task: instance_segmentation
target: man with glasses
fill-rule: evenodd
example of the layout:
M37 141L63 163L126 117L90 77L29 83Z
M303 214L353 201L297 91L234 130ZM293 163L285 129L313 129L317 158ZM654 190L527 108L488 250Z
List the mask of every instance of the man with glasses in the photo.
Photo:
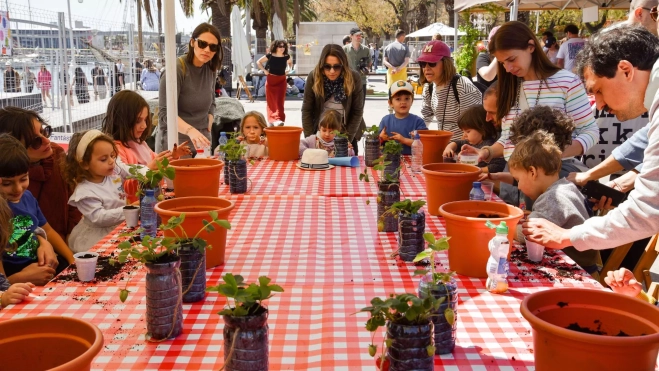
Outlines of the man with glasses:
M652 20L650 13L652 8L655 7L659 4L657 0L633 0L630 4L630 8L629 17L626 23L631 25L635 24L639 24L655 35L657 35L657 27L656 22Z
M362 85L364 94L363 95L365 101L367 86L367 78L372 62L370 49L362 44L363 32L357 27L351 29L350 33L351 39L351 44L345 45L343 48L347 55L349 63L351 69L360 72Z

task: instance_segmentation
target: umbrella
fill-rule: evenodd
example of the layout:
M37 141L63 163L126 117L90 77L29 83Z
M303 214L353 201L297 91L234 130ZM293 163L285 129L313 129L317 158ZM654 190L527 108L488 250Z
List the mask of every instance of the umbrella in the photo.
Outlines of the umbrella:
M272 31L276 40L283 40L285 39L284 30L282 23L279 17L275 14L273 18L273 20L272 25L273 23Z
M246 36L242 25L241 14L237 5L234 5L231 13L232 41L232 46L231 50L232 62L234 66L234 76L244 76L244 70L252 61L252 60L249 48L247 44Z
M435 23L405 36L409 38L420 37L427 37L432 36L435 34L440 34L443 36L454 36L456 31L454 28L448 26L441 23ZM465 32L461 31L458 31L458 35L465 35Z

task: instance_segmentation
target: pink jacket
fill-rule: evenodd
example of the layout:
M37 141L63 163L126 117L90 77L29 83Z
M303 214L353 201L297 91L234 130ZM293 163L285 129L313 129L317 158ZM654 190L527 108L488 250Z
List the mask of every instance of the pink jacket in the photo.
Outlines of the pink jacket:
M127 165L138 164L138 158L135 149L125 147L120 141L115 141L118 153L119 158ZM124 182L124 192L126 193L129 204L135 203L138 199L135 195L138 190L138 184L137 180L133 179L129 179ZM154 159L157 155L153 152L151 152L151 159Z

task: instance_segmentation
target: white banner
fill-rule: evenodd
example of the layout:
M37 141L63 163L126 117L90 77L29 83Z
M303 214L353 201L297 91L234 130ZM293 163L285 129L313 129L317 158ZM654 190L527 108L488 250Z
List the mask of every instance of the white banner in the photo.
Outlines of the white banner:
M581 159L587 167L592 168L599 164L611 154L614 148L619 147L623 142L632 137L632 135L645 126L649 121L649 117L647 112L636 118L621 122L613 115L596 109L594 104L592 110L597 124L600 129L600 135L599 142L588 150L585 156Z
M50 141L59 145L66 151L68 151L68 149L69 143L73 134L74 133L53 132L50 137L49 139Z
M0 11L0 38L2 55L12 56L12 43L10 27L9 16L9 11Z

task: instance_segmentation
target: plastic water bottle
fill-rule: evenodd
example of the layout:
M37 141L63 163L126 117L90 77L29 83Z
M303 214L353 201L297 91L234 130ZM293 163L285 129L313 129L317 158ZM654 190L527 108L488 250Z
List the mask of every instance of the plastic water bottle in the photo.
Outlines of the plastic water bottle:
M228 143L228 139L225 131L220 133L219 144L220 148ZM225 154L221 149L219 150L218 151L219 159L223 161L225 161Z
M509 264L507 258L510 247L510 242L508 238L508 228L504 220L497 226L489 221L485 224L488 228L495 229L496 236L488 242L488 248L491 253L486 266L488 277L486 287L491 293L505 293L508 289L508 285L507 276L509 272Z
M485 197L484 191L482 190L481 186L481 182L473 182L472 190L470 192L469 196L469 200L471 200L484 201Z
M206 147L200 147L196 149L197 153L195 157L196 158L208 158L207 152L209 151L209 147L205 146Z
M146 197L145 195L141 202L140 215L141 228L144 230L140 233L142 239L147 235L152 237L156 237L157 229L157 215L155 211L154 212L154 207L157 202L154 196L154 189L146 189Z
M420 173L423 163L423 145L420 139L419 133L415 131L414 138L413 142L411 146L412 160L412 173Z

